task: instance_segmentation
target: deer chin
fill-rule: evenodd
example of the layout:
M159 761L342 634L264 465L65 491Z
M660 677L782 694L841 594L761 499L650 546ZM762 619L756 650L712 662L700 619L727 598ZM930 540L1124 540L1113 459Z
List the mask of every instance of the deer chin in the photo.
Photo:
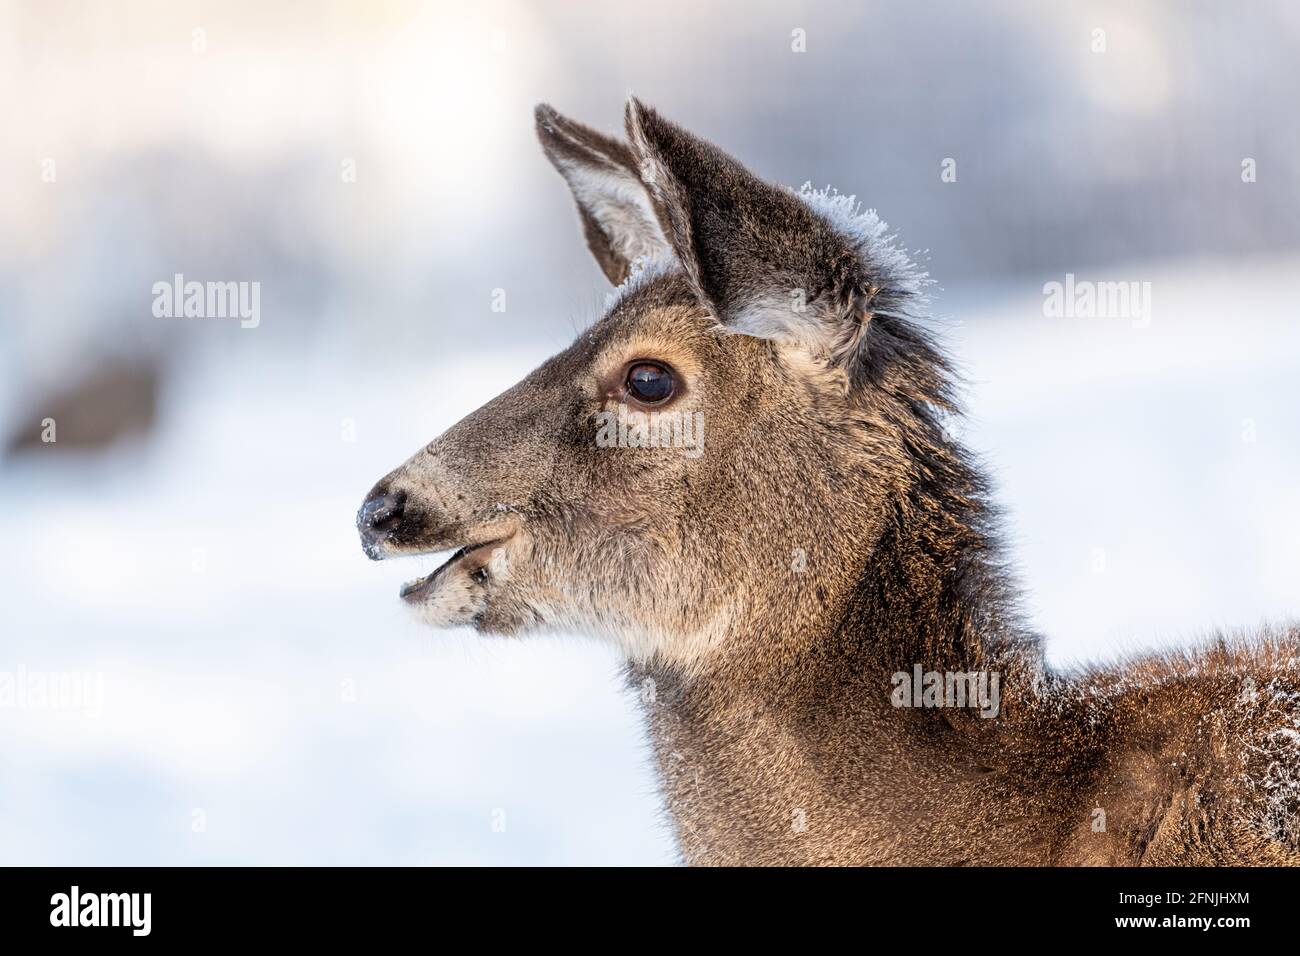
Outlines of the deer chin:
M510 536L460 548L430 574L406 583L401 588L400 597L416 614L421 621L434 627L477 626L482 615L487 609L491 592L509 577L511 559L509 546L514 536Z

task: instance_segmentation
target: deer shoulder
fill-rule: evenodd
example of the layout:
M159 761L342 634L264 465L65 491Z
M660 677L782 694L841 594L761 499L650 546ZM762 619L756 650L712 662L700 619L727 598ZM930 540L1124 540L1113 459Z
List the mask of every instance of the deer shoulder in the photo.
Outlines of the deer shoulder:
M1096 674L1088 689L1106 702L1112 724L1109 749L1095 784L1093 816L1074 838L1071 855L1082 863L1164 865L1300 865L1300 632L1293 631L1252 642L1221 641L1200 651L1140 659L1112 672Z

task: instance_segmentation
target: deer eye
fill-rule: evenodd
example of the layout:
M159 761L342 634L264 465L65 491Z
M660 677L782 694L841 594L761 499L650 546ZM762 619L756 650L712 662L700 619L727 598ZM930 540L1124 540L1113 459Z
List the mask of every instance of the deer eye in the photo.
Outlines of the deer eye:
M634 364L629 368L626 385L627 390L637 401L647 404L656 404L667 400L674 392L674 381L671 372L665 367L657 363L640 362Z

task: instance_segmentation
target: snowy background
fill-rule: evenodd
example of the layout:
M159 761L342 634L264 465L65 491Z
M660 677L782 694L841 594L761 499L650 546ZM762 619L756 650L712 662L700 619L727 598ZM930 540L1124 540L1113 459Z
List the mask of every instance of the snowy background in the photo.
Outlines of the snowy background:
M878 208L939 279L934 311L969 380L966 437L995 476L1032 615L1054 661L1088 660L1188 640L1212 627L1247 627L1300 612L1300 330L1292 287L1300 270L1300 16L1286 3L1213 4L835 3L697 4L0 3L0 505L0 674L91 673L102 692L80 706L0 705L0 863L609 863L672 863L639 717L609 650L578 638L509 642L419 629L395 597L419 563L373 564L362 557L351 522L365 490L408 454L550 355L597 315L606 287L584 248L567 192L532 140L531 107L538 100L612 130L629 89L778 181L832 183ZM261 324L153 317L151 285L174 275L262 283ZM1042 286L1070 272L1082 279L1150 282L1151 321L1045 317ZM66 409L55 446L29 439L50 409ZM943 159L957 159L957 182L940 182ZM1244 158L1256 160L1257 182L1241 181ZM493 289L506 289L507 311L492 312Z

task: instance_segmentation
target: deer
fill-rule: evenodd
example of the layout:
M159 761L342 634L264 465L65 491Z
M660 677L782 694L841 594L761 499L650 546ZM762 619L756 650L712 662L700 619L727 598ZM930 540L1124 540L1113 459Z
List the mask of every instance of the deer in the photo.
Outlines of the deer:
M565 349L424 447L372 487L356 517L364 553L374 559L452 551L435 571L403 586L399 595L424 624L510 638L536 633L582 633L615 646L641 707L679 861L693 865L1295 865L1300 859L1300 631L1292 624L1210 633L1192 646L1088 667L1049 667L1042 637L1026 625L990 488L974 457L953 435L962 384L927 311L929 279L875 213L835 190L776 186L632 96L625 107L625 137L609 135L539 105L534 118L543 152L570 188L588 249L613 287L605 314Z

